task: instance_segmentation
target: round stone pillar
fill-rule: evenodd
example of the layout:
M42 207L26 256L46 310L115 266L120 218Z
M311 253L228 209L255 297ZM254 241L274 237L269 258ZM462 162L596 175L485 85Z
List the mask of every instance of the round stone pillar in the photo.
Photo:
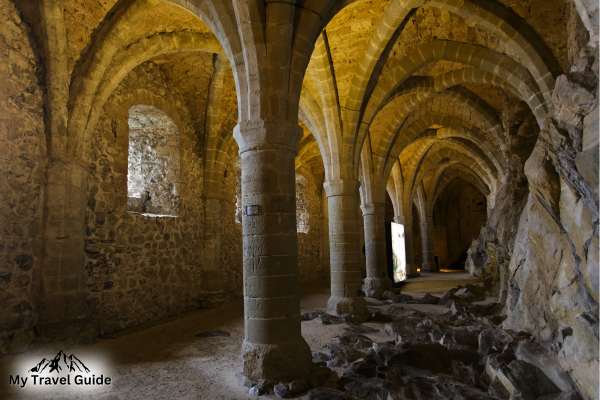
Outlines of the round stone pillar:
M433 222L432 217L427 217L426 222L420 224L421 230L422 252L423 260L421 268L421 272L430 272L438 270L434 260L433 233Z
M406 268L406 274L407 278L411 278L420 276L419 272L417 271L417 267L414 261L414 247L413 234L412 230L413 222L412 215L407 217L395 217L396 223L404 225L405 237L405 250L407 267Z
M234 129L234 136L239 146L242 163L242 198L243 258L245 323L245 339L242 346L242 353L244 361L243 374L252 379L269 379L279 381L288 381L306 376L311 363L311 350L301 335L301 326L296 221L295 162L298 142L302 135L302 129L296 124L285 121L259 121L242 122Z
M385 205L382 203L373 203L360 206L363 213L365 237L365 249L367 272L367 277L365 280L365 293L367 297L379 297L383 292L392 288L392 282L387 275L387 259L386 248L385 225Z
M331 180L324 183L324 188L327 194L328 201L329 223L330 255L331 283L331 296L328 302L328 312L335 315L347 314L363 316L366 311L366 303L363 296L362 298L360 233L358 216L359 200L359 182L355 180L343 180Z

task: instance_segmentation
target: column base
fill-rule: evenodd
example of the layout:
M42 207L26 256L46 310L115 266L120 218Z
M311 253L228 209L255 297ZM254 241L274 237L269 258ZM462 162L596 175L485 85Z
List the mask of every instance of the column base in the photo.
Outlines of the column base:
M365 278L364 282L365 284L365 291L366 297L374 298L378 298L386 291L392 289L392 282L387 276L382 278Z
M437 266L435 263L423 263L421 266L421 271L424 272L434 272L438 271Z
M98 324L98 319L90 316L92 312L86 302L87 294L83 292L73 292L69 293L47 294L41 296L38 305L39 318L35 327L36 335L40 341L45 342L60 343L61 345L88 344L92 344L97 338L99 333Z
M341 315L346 314L358 316L364 316L366 312L366 300L362 297L345 297L331 296L328 301L327 307L328 313L335 315Z
M299 340L271 345L267 344L258 344L249 342L245 340L242 345L242 354L244 361L243 370L243 374L251 380L266 379L287 382L306 377L312 362L312 355L309 347L302 336Z
M419 277L420 275L415 264L408 264L406 268L406 278L412 278Z

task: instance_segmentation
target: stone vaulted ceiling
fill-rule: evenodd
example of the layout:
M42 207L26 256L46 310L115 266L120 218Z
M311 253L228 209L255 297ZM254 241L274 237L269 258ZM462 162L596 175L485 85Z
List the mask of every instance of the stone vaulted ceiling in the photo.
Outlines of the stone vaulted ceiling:
M361 181L363 202L381 202L386 189L394 200L397 215L410 214L416 188L424 182L431 192L425 194L428 202L438 197L445 170L456 164L484 185L483 192L491 195L489 204L493 205L495 192L512 166L511 149L516 140L531 150L547 108L548 95L554 77L568 68L566 49L566 32L554 30L548 22L565 25L567 17L566 5L563 1L536 2L390 1L356 1L339 12L324 29L309 63L302 89L301 117L311 128L321 146L326 167L332 176L338 162L327 147L336 118L340 123L339 129L345 137L349 125L357 122L347 116L357 110L360 124L358 140L364 140L362 147L355 149L353 164ZM538 119L526 141L516 138L517 132L503 125L513 106L523 101L528 111L520 118ZM389 187L387 183L395 161L404 182L401 189ZM514 35L519 28L523 38L517 40ZM550 78L547 85L541 78L541 73Z

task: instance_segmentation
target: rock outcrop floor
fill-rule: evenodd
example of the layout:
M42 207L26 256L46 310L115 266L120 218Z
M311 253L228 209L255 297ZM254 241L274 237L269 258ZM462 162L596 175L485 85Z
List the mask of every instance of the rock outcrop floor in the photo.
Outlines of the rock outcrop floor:
M418 399L461 399L474 400L497 399L576 399L580 398L568 376L561 370L553 351L560 343L535 343L527 333L502 328L501 305L486 296L485 288L469 283L452 288L439 297L429 294L419 297L403 294L398 291L384 293L383 299L368 299L368 315L363 320L352 316L332 316L320 310L303 314L304 324L319 323L325 326L342 326L343 331L321 351L313 352L313 367L307 379L288 384L281 382L245 382L253 394L270 395L281 398L292 398L306 391L308 400L350 399L385 400Z
M69 349L71 353L104 356L114 381L111 386L94 388L87 391L53 391L23 392L14 387L0 386L0 398L5 399L108 399L267 399L290 398L319 400L346 399L392 400L401 399L578 399L569 378L559 369L554 352L562 343L534 343L527 334L503 329L499 308L493 298L486 297L484 290L457 274L461 288L449 279L446 286L432 285L432 294L417 291L389 292L380 299L368 299L368 318L360 319L350 316L337 317L326 314L326 303L329 296L328 281L304 286L301 299L303 317L302 332L313 353L313 367L307 379L290 382L250 382L240 377L241 363L241 344L244 336L243 305L240 301L209 310L202 310L148 325L116 333L91 345ZM25 359L55 353L57 349L37 348L11 359L1 360L1 372L4 377ZM426 283L420 279L418 290L428 290ZM431 279L440 281L433 273Z

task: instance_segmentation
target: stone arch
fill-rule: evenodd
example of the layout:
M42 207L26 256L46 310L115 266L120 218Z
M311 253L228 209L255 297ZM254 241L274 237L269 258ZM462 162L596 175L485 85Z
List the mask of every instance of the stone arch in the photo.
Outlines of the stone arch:
M505 81L494 74L485 71L480 68L470 67L454 70L434 77L426 76L412 76L405 80L394 92L390 94L389 99L386 104L399 96L412 94L420 92L434 92L438 93L455 86L472 83L487 84L501 88L506 91L511 93L516 97L520 97L519 92Z
M101 82L98 83L98 89L92 100L89 117L87 121L85 132L85 138L89 137L94 129L102 108L114 90L129 72L139 65L158 55L184 51L219 52L218 42L210 35L177 32L157 35L145 39L116 54ZM81 113L85 107L81 106Z
M221 123L217 136L206 144L204 161L205 177L205 185L213 185L215 189L218 189L222 183L223 175L227 166L228 155L233 143L233 130L237 124L238 114L238 108L234 107L225 120ZM221 190L217 190L216 194Z
M64 9L60 2L44 0L39 3L43 26L45 59L46 66L47 96L45 102L47 118L47 136L52 139L48 141L48 154L54 156L63 155L65 151L66 139L69 115L67 104L69 96L68 44L64 16Z
M537 118L539 122L543 121L547 112L547 106L546 101L529 72L520 64L508 57L484 47L465 43L441 40L435 40L423 44L408 56L403 59L400 64L386 74L377 84L369 100L367 107L370 112L363 117L363 121L370 121L393 92L415 72L420 68L430 62L443 60L457 62L477 68L494 75L506 82L517 90L523 99L529 99L529 104Z
M403 150L411 143L416 140L432 125L440 125L447 129L439 132L440 138L452 136L462 137L476 143L486 154L494 164L499 173L504 177L506 173L505 160L501 150L497 143L491 141L478 129L463 121L458 117L449 114L441 113L430 113L422 116L411 125L406 127L397 133L393 145L389 150L390 156L394 158L399 156Z
M530 25L512 10L493 0L485 0L485 6L468 1L457 3L447 0L426 2L428 6L442 8L480 24L503 39L521 58L538 84L544 91L544 99L549 100L556 76L560 73L557 63L552 56L545 43ZM413 0L408 2L393 1L380 20L377 28L369 42L352 79L352 86L349 97L345 105L349 109L358 110L363 102L369 81L388 41L392 38L394 34L411 10L425 4L425 0Z
M267 31L261 26L267 19L264 7L254 4L249 5L237 2L206 1L199 7L186 0L167 0L191 12L207 24L220 41L230 61L234 74L238 100L238 114L241 122L261 117L261 113L273 105L264 103L257 94L267 88L265 71L260 70L267 64L266 59L269 55L265 48ZM295 7L293 15L294 21L270 21L271 23L292 22L288 25L297 28L288 33L293 36L293 46L289 55L290 65L290 74L285 93L300 93L304 72L309 62L313 47L323 27L343 8L355 2L357 0L327 0L329 1L304 3L302 7ZM294 114L298 109L298 101L291 97L284 114ZM286 39L286 35L277 34L273 36L274 42ZM270 17L286 18L284 13L275 13ZM273 89L273 95L278 96L282 94Z
M395 218L399 213L399 207L396 200L396 195L395 191L396 189L393 180L389 180L388 184L386 187L386 192L388 196L389 196L392 203Z
M411 141L406 138L399 140L400 132L404 129L409 129L406 125L411 114L414 112L413 107L416 107L428 99L423 97L423 94L413 94L408 97L407 101L403 102L390 121L385 127L383 135L378 135L378 139L374 145L375 152L379 154L386 154L393 159L398 156L402 149ZM458 128L464 124L459 116L455 116L438 111L433 114L429 113L422 116L431 119L439 120L441 115L445 117L446 121L437 123L443 125L450 123L457 127L458 132L472 133L478 135L483 140L491 143L487 146L494 149L496 154L494 158L501 170L503 170L504 158L501 153L503 140L499 139L494 139L495 144L492 144L479 129L466 124L467 128ZM495 127L494 131L496 136L503 134L497 123L493 123L496 118L487 123ZM387 159L379 159L378 165L378 169L383 169ZM466 108L470 113L477 110L466 106ZM479 117L474 112L474 116ZM424 120L418 123L424 123Z
M116 7L123 6L119 11L113 14L104 22L91 43L85 55L80 58L73 71L69 94L69 121L67 131L67 152L71 155L77 157L81 155L84 138L81 134L84 130L94 94L101 79L104 75L105 70L110 63L114 55L122 45L126 35L144 15L159 2L150 0L141 0L137 1L130 1Z
M192 129L187 127L191 124L177 108L163 97L157 95L146 89L143 88L128 92L126 97L119 103L120 107L118 112L123 119L128 119L128 110L136 104L143 104L155 107L168 116L180 129ZM89 148L83 155L83 160L89 160Z
M497 178L502 178L502 174L497 170L495 165L482 148L468 138L452 137L439 138L434 130L428 130L413 142L413 146L418 145L420 149L417 151L418 157L422 157L426 156L426 151L436 143L452 148L459 149L459 151L465 152L478 161L481 165L486 167Z
M322 162L322 157L316 140L312 140L311 143L304 145L300 150L298 155L296 159L296 167L297 169L307 165L317 159Z
M477 146L485 155L494 166L503 181L506 177L506 169L503 163L499 162L504 158L501 152L497 151L500 149L492 147L493 145L486 141L482 141L479 137L479 135L471 134L467 131L455 129L451 127L443 127L436 130L426 130L414 138L410 143L423 139L433 139L434 137L439 140L457 138L471 142Z
M240 33L237 28L236 17L232 2L215 1L211 0L202 2L200 6L196 6L193 2L185 0L166 0L188 11L207 24L222 46L229 60L232 69L235 82L238 108L238 114L241 119L247 119L247 108L243 107L243 98L249 93L247 72L244 67L246 60L244 52L244 48L240 39Z
M391 172L388 176L387 185L386 187L394 206L395 217L399 217L403 216L403 209L402 205L403 193L404 188L403 185L403 178L400 164L397 160L391 169Z
M415 129L408 132L412 132L409 137L403 136L401 140L396 140L393 148L389 150L388 157L382 160L383 162L387 162L387 164L380 163L377 167L379 171L383 171L383 176L387 178L393 165L392 159L394 160L401 155L402 151L414 140L432 124L430 123L424 123L422 124L415 125ZM481 146L477 143L477 136L483 136L481 135L473 135L474 141L470 136L465 136L465 139L469 140L479 147L486 155L485 158L490 159L494 166L490 171L495 171L501 178L505 176L505 171L502 167L502 163L497 160L500 156L502 161L505 158L499 154L490 153L493 155L489 156L485 149L493 146L487 144L483 145L484 141ZM446 126L450 125L456 131L465 130L456 121L462 122L452 116L445 116L441 118L433 114L431 121L436 121ZM467 127L467 132L472 131L472 128ZM422 152L426 149L421 145ZM426 134L432 136L432 133ZM445 134L444 130L441 134ZM463 143L460 147L464 147ZM420 132L417 135L416 132ZM494 174L490 174L491 177Z
M327 154L327 158L331 158L331 165L335 167L332 176L339 179L340 177L345 178L349 173L348 166L353 164L348 158L353 155L346 152L335 151L345 146L346 139L342 133L343 126L335 74L331 58L331 54L325 30L321 35L315 46L314 54L315 68L318 80L320 90L322 107L322 114L324 117L324 131L327 132L327 142L331 151ZM345 155L348 159L342 159Z
M327 139L328 137L324 119L323 118L323 113L320 111L319 106L311 94L307 90L301 92L301 100L299 110L299 118L308 128L318 144L325 170L325 181L332 179L336 172L339 174L339 171L333 171L339 169L339 165L332 163L329 156L330 152L330 147Z
M416 190L413 197L413 202L416 206L419 211L420 223L426 223L427 215L428 217L427 210L427 199L421 183L416 186Z
M410 204L415 195L415 189L421 182L424 175L437 165L448 164L455 162L462 163L471 169L485 182L487 186L495 188L495 182L493 174L488 168L481 166L476 155L471 154L467 149L458 147L453 148L449 148L447 143L444 143L444 147L436 149L432 149L428 148L422 157L417 158L410 164L405 173L405 189L403 199L406 204Z
M500 150L505 147L502 125L494 110L481 98L468 90L461 87L451 87L439 92L432 89L433 81L425 79L419 85L418 83L410 84L408 88L399 91L394 94L396 99L402 95L408 95L407 99L402 103L400 107L395 109L394 117L389 122L384 129L383 133L378 139L375 146L377 153L383 152L392 145L396 136L404 123L406 118L420 105L437 97L443 97L471 111L483 122L493 135L496 142L496 147ZM393 99L391 98L385 105L389 105Z
M447 186L454 180L459 178L473 184L476 187L485 195L487 196L491 193L484 182L478 177L476 173L466 167L459 164L454 164L447 167L438 181L432 200L428 205L428 213L433 214L433 208L437 200L444 192Z
M373 169L373 164L372 159L373 153L370 146L370 140L366 140L361 151L361 162L359 168L359 175L361 200L361 204L381 203L386 199L383 197L385 186L377 184L380 182L375 182L376 178Z
M494 191L497 187L497 180L493 171L489 167L482 163L478 155L468 148L460 146L454 146L444 143L447 147L432 155L427 158L417 173L414 180L415 183L419 184L427 173L436 165L435 158L444 157L437 160L440 162L447 158L449 162L446 164L461 163L468 167L476 173L480 178L483 181Z

